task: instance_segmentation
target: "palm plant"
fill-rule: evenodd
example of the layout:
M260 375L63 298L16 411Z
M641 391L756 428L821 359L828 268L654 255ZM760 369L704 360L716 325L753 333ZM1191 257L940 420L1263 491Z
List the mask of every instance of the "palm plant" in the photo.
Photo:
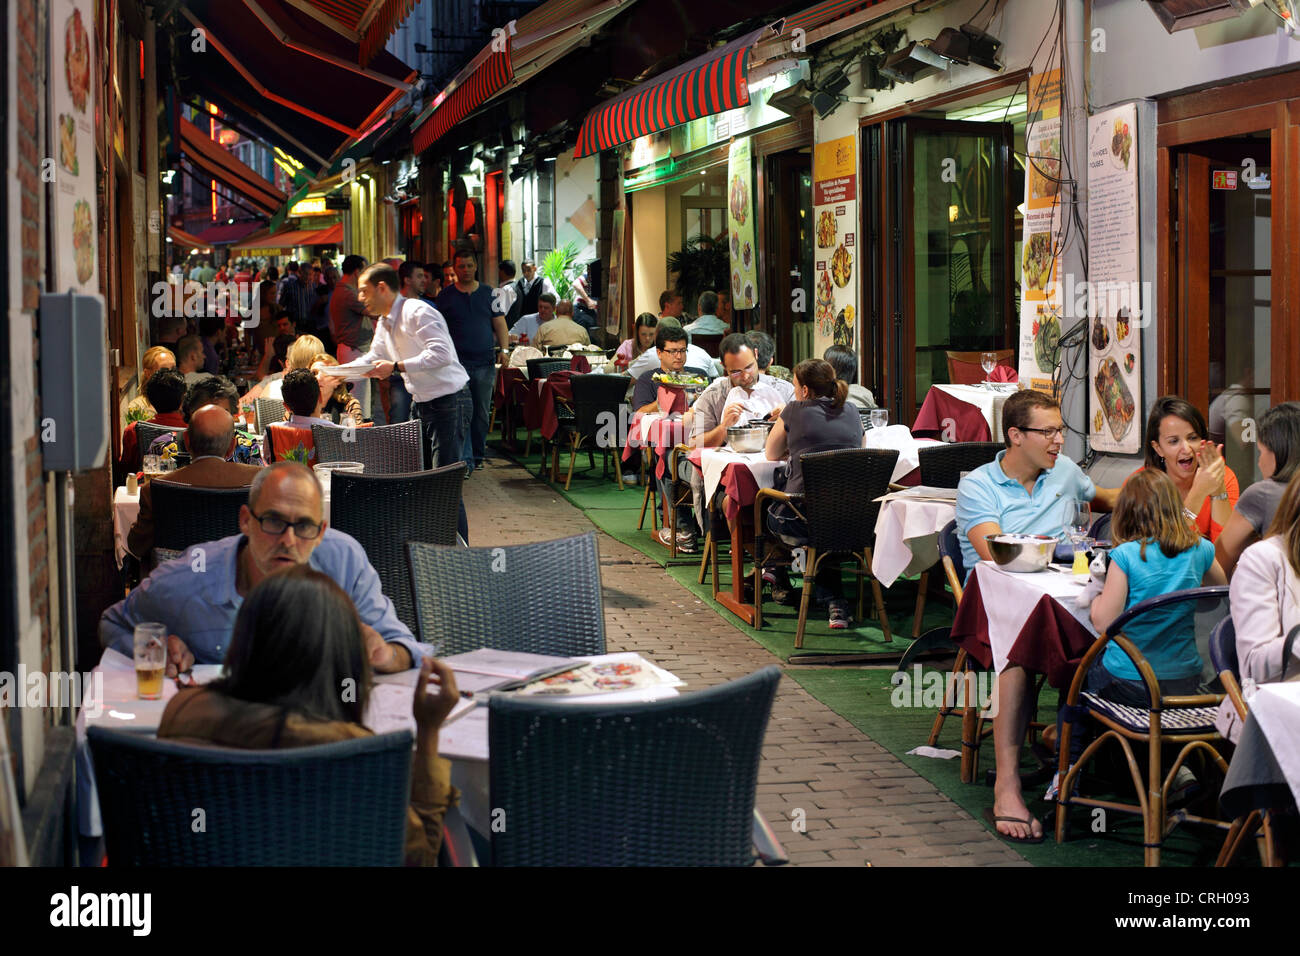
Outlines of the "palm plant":
M557 297L561 300L572 300L573 280L581 272L576 267L576 262L580 249L572 242L568 242L563 247L551 250L543 259L540 270L544 277L548 278L556 291Z
M730 288L729 274L730 266L728 253L726 249L717 245L709 237L701 235L689 239L681 251L670 254L668 258L669 271L676 274L676 291L681 293L687 309L693 310L700 294L705 291Z

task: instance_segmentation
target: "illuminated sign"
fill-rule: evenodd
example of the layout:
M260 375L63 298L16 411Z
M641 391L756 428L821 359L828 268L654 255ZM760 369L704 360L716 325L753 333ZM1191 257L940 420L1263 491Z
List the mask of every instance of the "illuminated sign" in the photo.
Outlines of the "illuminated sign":
M321 215L328 212L326 198L322 197L306 198L293 205L288 214L293 217L304 216Z

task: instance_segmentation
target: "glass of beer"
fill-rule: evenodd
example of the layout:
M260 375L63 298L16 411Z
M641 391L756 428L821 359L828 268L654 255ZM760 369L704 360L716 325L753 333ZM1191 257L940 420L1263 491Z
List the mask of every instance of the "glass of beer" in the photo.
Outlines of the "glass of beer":
M166 664L167 633L165 625L158 623L141 623L134 628L134 660L137 679L137 694L140 699L155 700L162 697L163 680Z

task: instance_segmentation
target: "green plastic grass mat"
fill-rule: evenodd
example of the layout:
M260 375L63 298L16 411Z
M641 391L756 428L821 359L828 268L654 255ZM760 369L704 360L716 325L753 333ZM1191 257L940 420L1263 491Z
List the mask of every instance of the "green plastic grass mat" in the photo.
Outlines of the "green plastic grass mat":
M985 808L993 805L993 788L983 783L984 770L992 767L994 758L991 738L985 740L980 751L980 783L966 784L960 781L960 758L946 760L907 755L908 751L927 742L935 714L934 708L914 705L925 701L912 690L916 672L910 672L908 685L891 685L892 670L887 668L821 669L795 668L786 672L813 696L859 728L980 821ZM1024 789L1028 808L1042 820L1047 839L1039 845L1009 844L1032 864L1046 866L1143 866L1143 827L1138 816L1083 807L1072 808L1066 842L1058 845L1054 840L1055 806L1042 800L1046 784ZM1213 827L1179 825L1167 839L1161 853L1161 866L1213 866L1226 833ZM946 720L937 747L960 750L960 714ZM1045 686L1040 698L1039 719L1054 717L1058 692ZM1238 865L1258 866L1258 858L1252 847L1245 847L1238 857ZM1111 797L1134 803L1131 782L1126 790L1115 782ZM1098 796L1105 784L1093 777L1081 792ZM1143 748L1136 748L1140 766L1145 767ZM892 699L896 694L907 706L895 707ZM1103 832L1093 832L1093 826L1104 827Z

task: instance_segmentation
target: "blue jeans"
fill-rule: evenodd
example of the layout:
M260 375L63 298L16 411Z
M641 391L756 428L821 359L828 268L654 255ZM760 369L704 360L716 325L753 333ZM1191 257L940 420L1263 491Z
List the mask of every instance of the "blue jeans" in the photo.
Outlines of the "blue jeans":
M394 424L410 420L412 416L412 399L405 386L402 376L394 374L389 380L390 387L389 394L390 398L388 424Z
M461 453L464 446L472 405L467 385L457 392L427 401L415 401L413 406L422 424L426 454L426 465L430 464L434 467L442 467L463 461ZM463 539L468 543L468 529L466 512L462 501L459 514L458 529Z
M496 365L465 365L465 369L470 379L468 386L472 403L472 414L462 456L466 464L476 469L481 463L485 455L486 443L496 377Z

